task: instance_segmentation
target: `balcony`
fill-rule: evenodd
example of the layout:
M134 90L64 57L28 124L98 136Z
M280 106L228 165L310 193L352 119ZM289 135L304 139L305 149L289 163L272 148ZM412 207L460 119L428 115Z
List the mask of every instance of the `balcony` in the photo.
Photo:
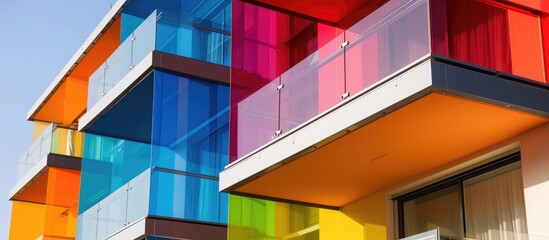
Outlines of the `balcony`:
M230 40L230 26L221 25L204 20L188 17L171 16L167 13L155 10L127 37L107 60L90 76L88 84L88 111L80 120L80 130L90 126L100 112L112 105L116 100L138 83L142 76L153 68L181 72L185 72L190 75L217 80L228 71Z
M39 197L34 191L46 191L46 186L48 181L49 169L51 167L58 169L63 169L80 170L82 146L82 133L76 131L76 130L59 127L52 123L43 132L31 146L27 152L22 155L18 162L16 185L10 191L10 200L17 200L44 203L45 202L32 196ZM41 197L45 198L45 194Z
M486 45L469 47L483 57L463 52L458 43L465 44L470 40L457 39L456 26L469 27L457 24L459 17L445 12L459 1L393 0L385 4L308 57L233 107L236 113L237 145L234 149L238 158L221 173L220 189L232 193L311 203L329 207L340 207L384 188L425 173L547 122L549 114L549 89L544 82L542 53L539 47L541 36L538 30L520 30L515 23L536 24L535 16L474 0L463 1L466 8L474 7L498 16L506 16L502 23L508 24L508 36L503 44L503 51L491 51L497 47ZM525 52L537 53L526 57ZM487 30L495 26L483 25ZM484 47L492 52L486 54ZM497 58L505 62L494 62Z
M227 221L227 194L218 192L218 180L216 176L220 169L220 164L196 165L192 160L184 161L187 157L173 149L166 147L125 140L86 134L86 146L95 147L85 154L80 196L77 239L133 239L152 234L148 225L153 221L165 220L180 227L199 222L210 224L208 231L212 230L218 234L220 228L222 234L226 234L224 225ZM178 233L165 233L167 236L191 238L192 233L188 232ZM203 149L188 148L189 156L196 156L196 152ZM177 160L175 164L170 167L170 161ZM202 135L197 131L191 134ZM196 162L207 159L195 159ZM181 139L181 144L188 141Z

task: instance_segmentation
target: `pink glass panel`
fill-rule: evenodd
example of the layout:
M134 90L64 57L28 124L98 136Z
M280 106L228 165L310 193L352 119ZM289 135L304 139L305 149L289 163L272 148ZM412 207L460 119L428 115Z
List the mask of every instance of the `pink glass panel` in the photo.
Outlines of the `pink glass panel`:
M372 14L379 21L373 25L369 16L346 32L346 36L351 36L352 40L346 50L346 72L347 88L351 95L355 94L419 59L430 52L430 38L429 33L428 10L426 1L416 1L402 5L394 12L387 14L387 8L394 9L395 7L393 2L377 10ZM378 11L384 13L384 17L380 19L380 15Z
M269 83L262 88L239 103L237 107L238 112L237 131L238 136L237 157L241 157L256 149L271 140L278 129L278 119L279 97L277 89L279 82L275 80Z
M341 96L344 92L343 51L340 46L343 41L343 36L342 34L325 45L320 49L294 66L281 76L281 81L284 86L281 91L280 119L281 129L284 133L288 131L340 102Z

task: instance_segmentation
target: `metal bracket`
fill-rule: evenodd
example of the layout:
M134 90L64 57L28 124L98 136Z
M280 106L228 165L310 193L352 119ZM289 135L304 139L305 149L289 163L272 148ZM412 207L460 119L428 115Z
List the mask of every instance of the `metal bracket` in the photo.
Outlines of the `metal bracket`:
M340 46L340 48L345 48L348 44L349 46L349 41L344 41Z
M280 130L275 131L274 136L277 137L281 135L282 131L283 130L278 129Z
M134 65L131 65L129 69L132 70L134 67Z
M350 96L350 93L348 92L346 92L341 95L341 99L343 99L343 100Z
M284 84L279 84L281 85L278 85L276 89L279 91L283 88L284 88Z

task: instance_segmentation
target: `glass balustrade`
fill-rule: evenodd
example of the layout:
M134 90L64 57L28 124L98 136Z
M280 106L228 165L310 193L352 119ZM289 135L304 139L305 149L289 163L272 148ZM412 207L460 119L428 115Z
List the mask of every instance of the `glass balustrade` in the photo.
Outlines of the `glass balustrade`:
M155 49L155 38L157 15L157 11L153 11L136 30L126 39L120 45L106 61L89 77L88 88L88 108L90 108L102 98L107 93L149 53Z
M143 218L147 215L149 207L150 170L146 170L115 191L95 205L91 207L79 216L78 221L77 236L81 239L104 239L127 226L132 224Z
M88 88L88 110L92 107L105 95L151 52L155 50L176 55L227 66L230 64L230 26L212 23L212 22L191 17L186 17L178 15L172 16L159 10L155 10L127 37L106 61L89 77Z
M18 162L18 168L16 178L17 183L38 164L43 161L47 161L48 154L52 153L70 156L80 157L81 155L82 133L72 129L57 127L52 123L42 133L31 146L28 151L21 156Z
M347 30L306 58L238 104L238 157L242 157L278 136L291 130L343 101L348 97L356 94L374 85L381 80L430 54L429 17L428 0L394 0L383 6Z
M251 95L237 104L237 142L236 157L240 158L260 147L282 134L286 133L312 119L347 99L377 86L381 81L399 73L430 55L460 64L464 63L476 67L520 76L536 81L544 82L542 51L540 45L541 34L537 26L539 16L512 8L508 8L478 0L453 1L449 0L433 1L419 0L391 0L349 28L332 40ZM475 16L464 18L461 12L475 12ZM528 30L521 29L520 25L528 25Z

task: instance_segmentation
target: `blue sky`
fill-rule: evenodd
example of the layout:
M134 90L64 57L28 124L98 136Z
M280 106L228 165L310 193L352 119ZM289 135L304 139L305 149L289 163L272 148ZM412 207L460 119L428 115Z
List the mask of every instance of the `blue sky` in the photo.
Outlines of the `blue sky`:
M26 121L26 113L50 83L57 75L103 17L109 11L109 4L114 4L116 0L53 0L49 1L13 0L0 0L0 149L2 165L0 167L0 239L7 239L9 230L11 204L7 199L9 190L15 183L17 161L32 143L32 123Z

